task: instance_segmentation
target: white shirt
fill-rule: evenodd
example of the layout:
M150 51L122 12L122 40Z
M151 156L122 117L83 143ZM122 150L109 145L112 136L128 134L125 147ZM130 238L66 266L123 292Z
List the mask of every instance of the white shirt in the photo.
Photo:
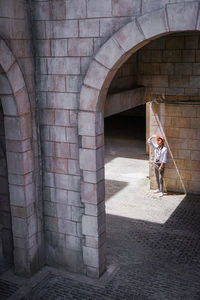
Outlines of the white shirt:
M167 161L167 148L164 146L159 148L157 144L156 146L150 139L150 137L147 142L151 145L154 150L155 155L154 158L154 162L159 163L166 163Z

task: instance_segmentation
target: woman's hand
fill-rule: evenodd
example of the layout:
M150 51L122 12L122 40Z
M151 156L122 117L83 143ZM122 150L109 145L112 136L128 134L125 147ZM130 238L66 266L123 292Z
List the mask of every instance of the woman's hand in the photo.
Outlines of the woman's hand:
M151 136L150 139L151 141L152 138L156 138L158 136L155 134Z

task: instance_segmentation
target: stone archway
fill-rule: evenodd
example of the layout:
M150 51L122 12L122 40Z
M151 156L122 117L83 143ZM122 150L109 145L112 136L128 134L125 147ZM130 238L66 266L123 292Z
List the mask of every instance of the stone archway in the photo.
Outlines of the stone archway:
M32 146L32 121L30 104L28 94L23 76L18 64L15 58L4 41L0 39L0 64L9 83L11 90L11 95L1 95L1 100L3 108L6 146L6 153L8 170L9 192L10 204L11 210L12 228L14 248L14 264L16 273L28 275L38 269L39 262L38 255L38 247L37 236L38 228L35 205L36 195L34 177L34 158Z
M164 8L152 12L137 18L123 27L108 40L101 48L95 56L89 67L88 71L85 77L80 96L79 127L79 133L81 144L79 152L80 169L82 170L81 195L81 200L85 207L85 211L82 218L82 232L85 237L85 242L83 248L83 257L87 270L89 276L99 277L106 270L105 243L105 225L104 164L103 149L104 141L103 114L104 104L108 88L118 68L134 53L146 44L152 40L167 34L174 32L200 30L199 1L195 2L190 2L169 4Z

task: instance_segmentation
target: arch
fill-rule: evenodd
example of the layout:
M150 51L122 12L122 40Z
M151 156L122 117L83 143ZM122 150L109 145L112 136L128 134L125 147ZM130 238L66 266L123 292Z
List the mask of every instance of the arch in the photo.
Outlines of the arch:
M80 169L82 170L81 195L82 202L85 206L85 212L82 218L82 231L85 236L85 244L83 247L83 258L89 275L98 277L104 272L106 267L105 250L105 236L104 171L103 145L104 141L103 114L103 109L108 88L118 68L134 53L152 40L165 35L175 32L200 30L199 1L168 4L163 8L138 17L123 27L117 32L103 45L95 56L89 67L82 86L80 95L79 118L79 132L81 143L81 147L79 153Z
M14 264L16 273L30 275L36 267L36 255L37 251L33 246L36 240L37 229L34 202L36 198L35 186L33 172L34 174L34 158L32 146L32 122L30 102L27 90L23 76L19 66L14 56L4 41L0 38L0 64L9 83L10 87L9 93L5 94L0 91L4 117L5 134L6 144L6 152L8 171L9 194L11 210L12 228L14 248Z

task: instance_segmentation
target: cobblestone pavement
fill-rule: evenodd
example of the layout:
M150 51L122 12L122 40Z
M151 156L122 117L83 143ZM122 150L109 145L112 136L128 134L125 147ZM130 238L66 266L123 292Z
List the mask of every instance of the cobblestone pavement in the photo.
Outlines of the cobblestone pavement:
M69 278L61 274L49 273L32 288L30 287L25 296L16 295L13 299L29 299L34 300L39 299L43 300L64 299L108 299L165 300L200 300L200 202L198 196L186 196L183 200L180 205L164 224L160 224L151 222L125 218L111 215L107 215L108 240L108 249L107 251L108 263L119 267L109 279L102 284L95 283L74 278ZM0 288L7 288L8 282L0 282ZM17 287L16 284L9 287L12 288L13 296ZM4 297L0 299L8 299Z

